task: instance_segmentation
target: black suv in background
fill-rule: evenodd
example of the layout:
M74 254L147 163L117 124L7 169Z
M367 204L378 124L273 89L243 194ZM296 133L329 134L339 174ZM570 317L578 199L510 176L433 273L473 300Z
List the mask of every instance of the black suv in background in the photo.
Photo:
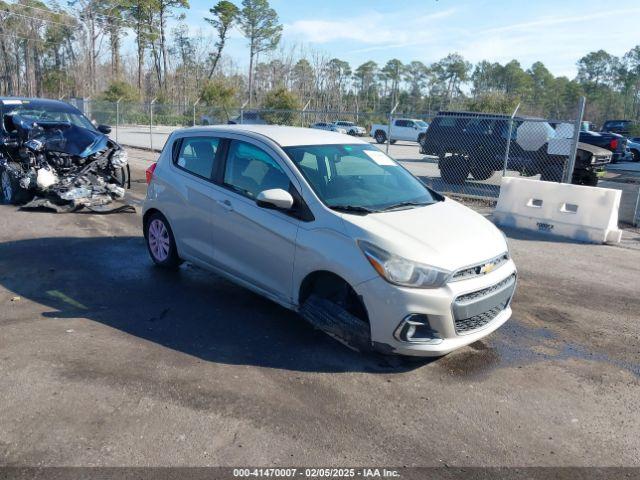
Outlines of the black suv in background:
M606 120L601 129L602 132L609 132L616 133L621 135L628 136L631 134L631 130L638 127L638 122L631 120Z
M420 144L420 153L437 156L442 180L450 184L464 184L469 174L476 180L487 180L497 171L504 169L504 160L509 134L510 117L505 115L448 111L438 113L431 124ZM516 140L518 127L528 119L523 117L515 117L512 125L508 159L506 168L526 176L540 174L542 180L560 182L563 178L567 162L567 156L547 154L547 143L533 151L523 149ZM579 143L572 183L595 186L600 175L604 174L604 165L611 161L611 154L606 150ZM529 119L533 121L539 121L542 128L552 129L552 125L538 119Z

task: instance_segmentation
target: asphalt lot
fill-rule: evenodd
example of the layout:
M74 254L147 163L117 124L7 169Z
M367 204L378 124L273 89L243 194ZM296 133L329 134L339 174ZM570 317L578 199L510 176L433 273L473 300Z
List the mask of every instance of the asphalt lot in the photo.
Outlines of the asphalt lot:
M408 364L357 354L304 323L297 315L209 273L184 265L177 274L154 269L143 244L139 214L57 214L20 211L2 204L0 218L0 465L97 465L106 466L191 465L253 465L588 466L640 466L640 236L628 233L624 246L604 246L555 241L516 231L506 231L519 271L519 287L513 305L514 317L490 337L438 360ZM134 182L129 199L138 206L145 192L144 170L154 155L131 150Z

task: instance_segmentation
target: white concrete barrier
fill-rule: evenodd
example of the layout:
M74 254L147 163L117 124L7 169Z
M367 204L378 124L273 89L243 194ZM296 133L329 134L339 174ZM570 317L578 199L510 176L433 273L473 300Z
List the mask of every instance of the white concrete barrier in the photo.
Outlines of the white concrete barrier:
M600 243L616 243L620 242L622 232L618 229L618 213L621 196L620 190L564 184L512 177L504 177L494 215L497 225L540 231L581 241Z

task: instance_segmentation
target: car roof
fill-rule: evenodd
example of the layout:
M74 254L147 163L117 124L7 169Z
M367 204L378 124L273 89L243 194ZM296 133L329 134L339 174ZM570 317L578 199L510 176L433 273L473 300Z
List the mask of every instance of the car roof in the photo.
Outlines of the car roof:
M308 128L284 126L270 125L236 124L238 125L219 125L203 127L192 127L180 131L201 132L218 132L241 133L246 134L254 138L267 137L282 147L293 146L312 145L335 144L352 144L357 143L368 144L368 142L336 132Z
M37 108L55 107L58 110L76 113L80 111L68 103L58 100L38 98L18 97L0 97L0 105L8 107L15 106L16 104L27 105Z

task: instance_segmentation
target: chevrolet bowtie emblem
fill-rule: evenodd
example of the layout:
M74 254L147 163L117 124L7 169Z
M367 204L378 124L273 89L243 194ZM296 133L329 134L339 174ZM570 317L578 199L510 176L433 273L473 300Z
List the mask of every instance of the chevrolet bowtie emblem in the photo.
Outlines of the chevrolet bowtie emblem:
M481 274L485 274L489 273L495 269L496 268L496 264L494 263L487 263L481 268L480 272Z

